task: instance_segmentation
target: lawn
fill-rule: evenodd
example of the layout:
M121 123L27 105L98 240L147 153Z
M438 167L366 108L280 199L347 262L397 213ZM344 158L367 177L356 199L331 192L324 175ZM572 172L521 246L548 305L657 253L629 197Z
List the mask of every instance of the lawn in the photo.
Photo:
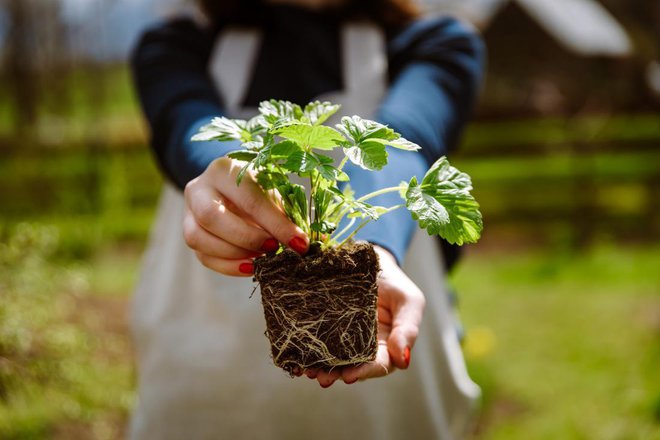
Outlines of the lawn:
M660 297L660 247L640 249L615 246L601 246L578 255L531 252L511 254L504 249L478 253L465 259L453 279L461 295L461 310L468 332L465 348L473 377L483 386L485 402L478 438L492 439L660 439Z
M600 246L578 255L536 251L501 251L483 246L471 250L452 279L460 294L462 315L468 330L465 348L472 374L484 391L484 406L476 437L480 439L660 439L660 378L656 372L660 356L660 276L656 270L660 255L659 247L635 248ZM0 316L0 438L7 439L111 439L120 438L134 399L134 375L126 320L129 295L135 279L140 250L139 243L101 247L85 261L55 257L69 241L61 239L59 227L36 224L22 224L1 230L0 289L3 293Z

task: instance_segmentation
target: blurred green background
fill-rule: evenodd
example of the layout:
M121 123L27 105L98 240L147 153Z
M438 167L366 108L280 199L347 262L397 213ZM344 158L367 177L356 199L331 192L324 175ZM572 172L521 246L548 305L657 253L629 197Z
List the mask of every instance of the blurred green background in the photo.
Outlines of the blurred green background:
M477 113L452 161L473 176L476 195L482 204L486 227L483 241L467 250L451 281L459 293L460 311L468 333L464 345L471 373L484 391L482 414L474 436L483 439L660 439L660 101L655 66L659 57L657 31L660 1L609 1L603 3L629 37L631 51L614 56L575 50L561 43L516 2L509 2L486 22L479 21L490 49L489 74ZM147 138L125 63L115 56L92 57L70 49L75 38L59 10L68 2L36 2L9 1L0 4L1 77L0 86L0 439L121 439L135 398L135 379L127 321L130 298L162 181L147 146ZM39 23L51 26L41 41Z

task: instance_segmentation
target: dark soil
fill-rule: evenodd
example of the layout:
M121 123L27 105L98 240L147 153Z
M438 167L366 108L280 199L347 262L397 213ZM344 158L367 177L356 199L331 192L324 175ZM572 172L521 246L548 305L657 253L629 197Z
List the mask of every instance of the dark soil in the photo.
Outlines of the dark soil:
M356 365L375 359L377 348L377 279L380 269L377 255L370 243L358 242L341 248L322 251L313 248L304 258L288 248L275 255L268 255L255 260L255 278L260 284L267 329L265 333L270 342L274 364L292 374L308 368L332 369L343 366Z

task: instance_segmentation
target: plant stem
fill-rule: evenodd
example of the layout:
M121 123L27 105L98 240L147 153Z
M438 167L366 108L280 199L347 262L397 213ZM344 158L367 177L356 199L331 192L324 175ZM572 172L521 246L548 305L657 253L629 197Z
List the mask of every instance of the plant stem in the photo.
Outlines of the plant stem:
M373 192L363 196L356 200L362 202L377 196L384 194L399 191L408 187L407 186L399 185L401 186L387 188L379 190Z
M339 232L335 234L333 240L335 240L335 241L350 229L354 224L356 222L356 218L352 218L347 226L345 227Z
M368 218L362 223L347 237L336 247L340 247L343 245L354 236L361 229L374 219ZM388 213L405 206L405 204L399 204L386 209L386 210L381 213L381 216ZM341 232L337 237L341 235L354 224L356 218L353 218L350 224L345 228Z
M348 156L344 156L344 157L340 163L337 168L340 172L348 161Z

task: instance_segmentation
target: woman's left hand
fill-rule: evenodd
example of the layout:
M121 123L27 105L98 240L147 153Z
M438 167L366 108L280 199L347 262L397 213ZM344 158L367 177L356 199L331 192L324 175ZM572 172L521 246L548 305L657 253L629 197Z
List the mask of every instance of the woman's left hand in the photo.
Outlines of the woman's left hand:
M378 280L378 350L375 360L362 365L329 371L319 370L309 370L305 372L308 377L317 379L320 385L325 388L330 386L337 380L341 378L345 383L350 384L360 380L384 376L393 373L397 368L404 369L408 368L411 358L411 352L417 337L425 305L425 298L422 292L404 272L398 265L390 252L378 246L374 246L379 258L382 271Z

